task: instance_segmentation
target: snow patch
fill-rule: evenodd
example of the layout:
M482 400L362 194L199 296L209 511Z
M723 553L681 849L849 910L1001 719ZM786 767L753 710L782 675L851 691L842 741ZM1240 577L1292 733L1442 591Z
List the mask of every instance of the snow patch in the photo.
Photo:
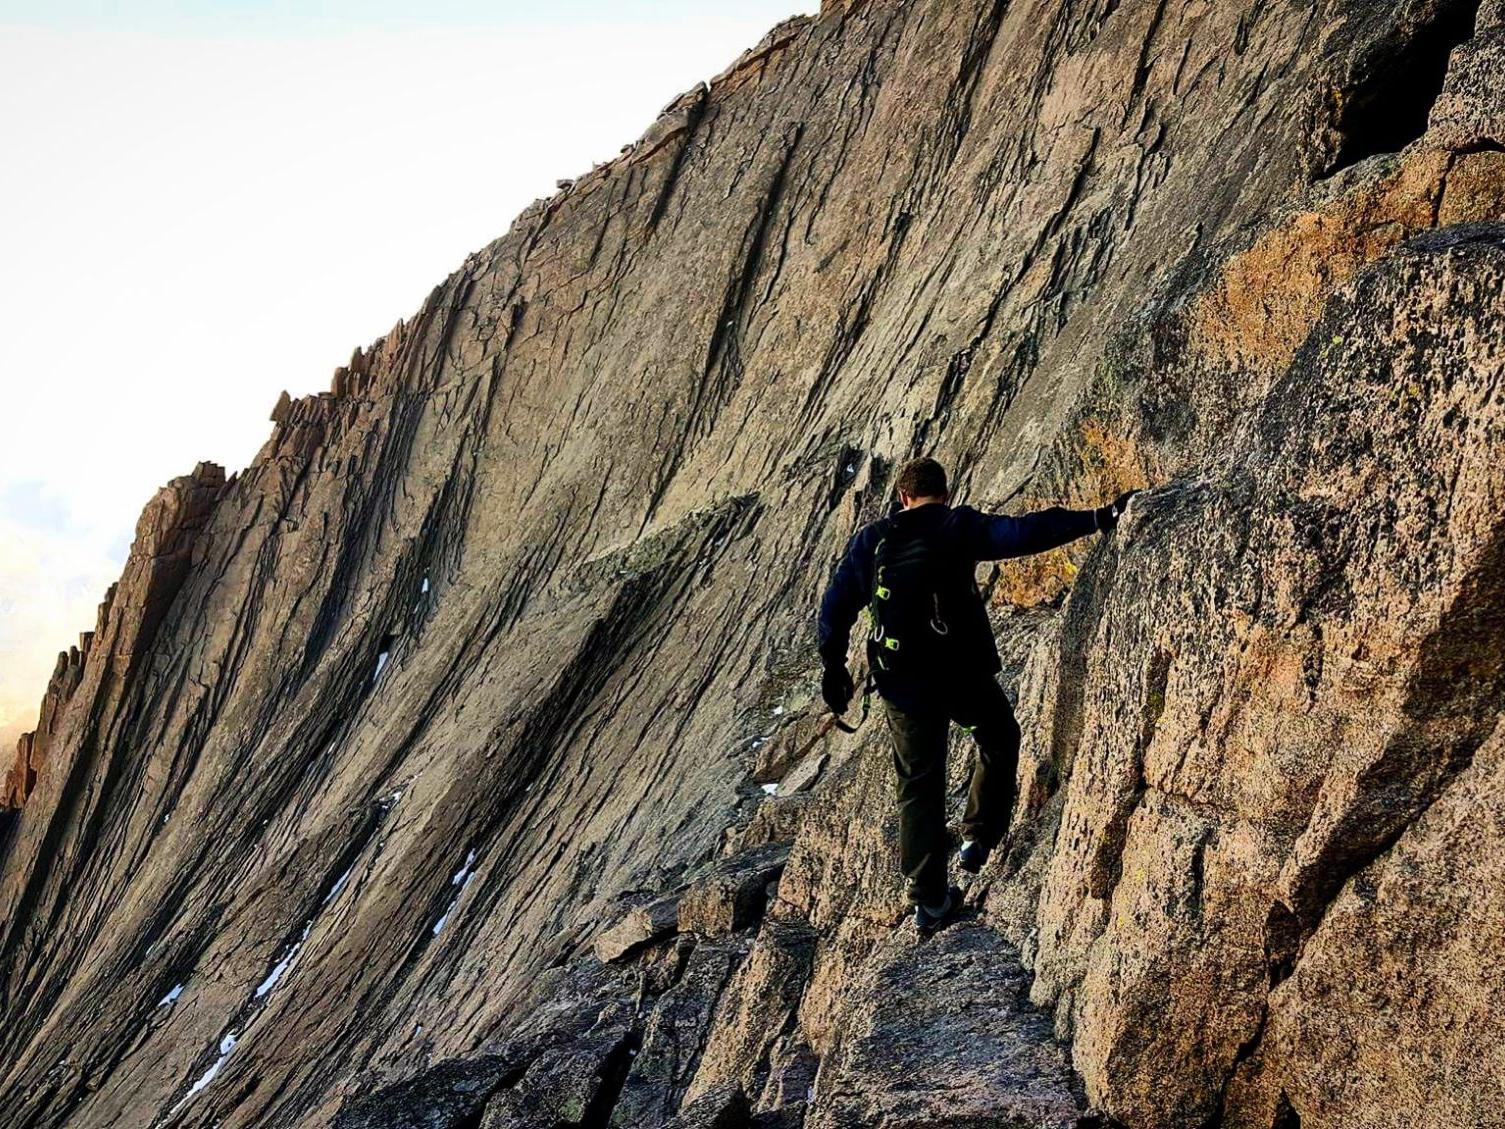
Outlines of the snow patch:
M776 795L779 787L779 783L775 782L762 785L762 790L769 795Z
M420 594L427 594L430 589L430 580L426 575L421 582Z
M470 850L462 867L452 876L451 885L460 887L443 914L432 928L432 935L436 937L441 934L464 892L473 880L475 876L472 869L476 855L475 850Z
M356 864L352 863L351 865L339 878L326 896L322 904L327 905L338 897L345 887L353 871Z
M169 1120L196 1095L211 1084L221 1070L236 1045L237 1037L234 1032L227 1032L219 1042L219 1057L193 1084L184 1096L173 1106L168 1115Z
M373 683L379 680L385 667L389 660L389 651L384 650L378 655L377 663L373 677Z
M284 976L311 932L313 922L311 918L306 924L299 940L294 942L260 985L255 990L254 997L260 999L266 996Z
M158 1007L168 1006L174 1004L181 995L186 985L181 983L174 986L159 1002Z
M452 885L460 885L467 880L475 859L475 851L471 849L468 853L464 864L460 870L452 877L451 881Z

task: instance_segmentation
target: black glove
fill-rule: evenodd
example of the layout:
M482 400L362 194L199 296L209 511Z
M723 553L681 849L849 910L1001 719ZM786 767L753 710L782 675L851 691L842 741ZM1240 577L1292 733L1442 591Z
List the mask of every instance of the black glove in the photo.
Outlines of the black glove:
M833 714L839 715L844 713L850 705L855 689L853 681L845 665L826 665L822 678L821 687L822 697Z
M1131 501L1140 491L1130 490L1117 497L1110 505L1099 508L1095 513L1096 527L1103 532L1108 532L1115 528L1119 521L1126 511Z

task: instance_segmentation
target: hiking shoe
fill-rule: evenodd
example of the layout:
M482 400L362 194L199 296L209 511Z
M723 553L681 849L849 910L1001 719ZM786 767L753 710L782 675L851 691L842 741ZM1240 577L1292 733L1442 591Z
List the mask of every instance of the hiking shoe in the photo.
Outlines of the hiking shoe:
M914 908L914 918L917 929L922 938L933 934L949 921L962 906L962 893L960 889L953 887L948 890L947 895L942 905L938 907L928 907L917 903Z
M958 862L961 869L971 874L978 874L989 859L991 848L979 841L967 839L962 842L958 856Z

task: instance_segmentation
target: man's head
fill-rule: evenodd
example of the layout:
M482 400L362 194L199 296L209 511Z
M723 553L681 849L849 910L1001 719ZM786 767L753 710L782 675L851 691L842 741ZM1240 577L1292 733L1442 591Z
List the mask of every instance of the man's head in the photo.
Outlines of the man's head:
M933 502L946 502L949 496L945 469L934 459L922 457L908 461L900 468L895 485L900 502L906 509Z

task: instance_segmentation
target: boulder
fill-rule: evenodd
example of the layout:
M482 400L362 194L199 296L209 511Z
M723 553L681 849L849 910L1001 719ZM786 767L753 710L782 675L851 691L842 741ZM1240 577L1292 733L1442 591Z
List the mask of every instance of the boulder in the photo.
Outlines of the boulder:
M698 943L689 956L680 979L653 1003L643 1023L641 1046L633 1058L610 1123L621 1129L657 1129L680 1109L698 1066L722 993L746 954L749 942L738 937Z
M728 1086L710 1091L687 1103L678 1115L665 1124L664 1129L747 1129L750 1122L750 1111L746 1095L736 1086Z

